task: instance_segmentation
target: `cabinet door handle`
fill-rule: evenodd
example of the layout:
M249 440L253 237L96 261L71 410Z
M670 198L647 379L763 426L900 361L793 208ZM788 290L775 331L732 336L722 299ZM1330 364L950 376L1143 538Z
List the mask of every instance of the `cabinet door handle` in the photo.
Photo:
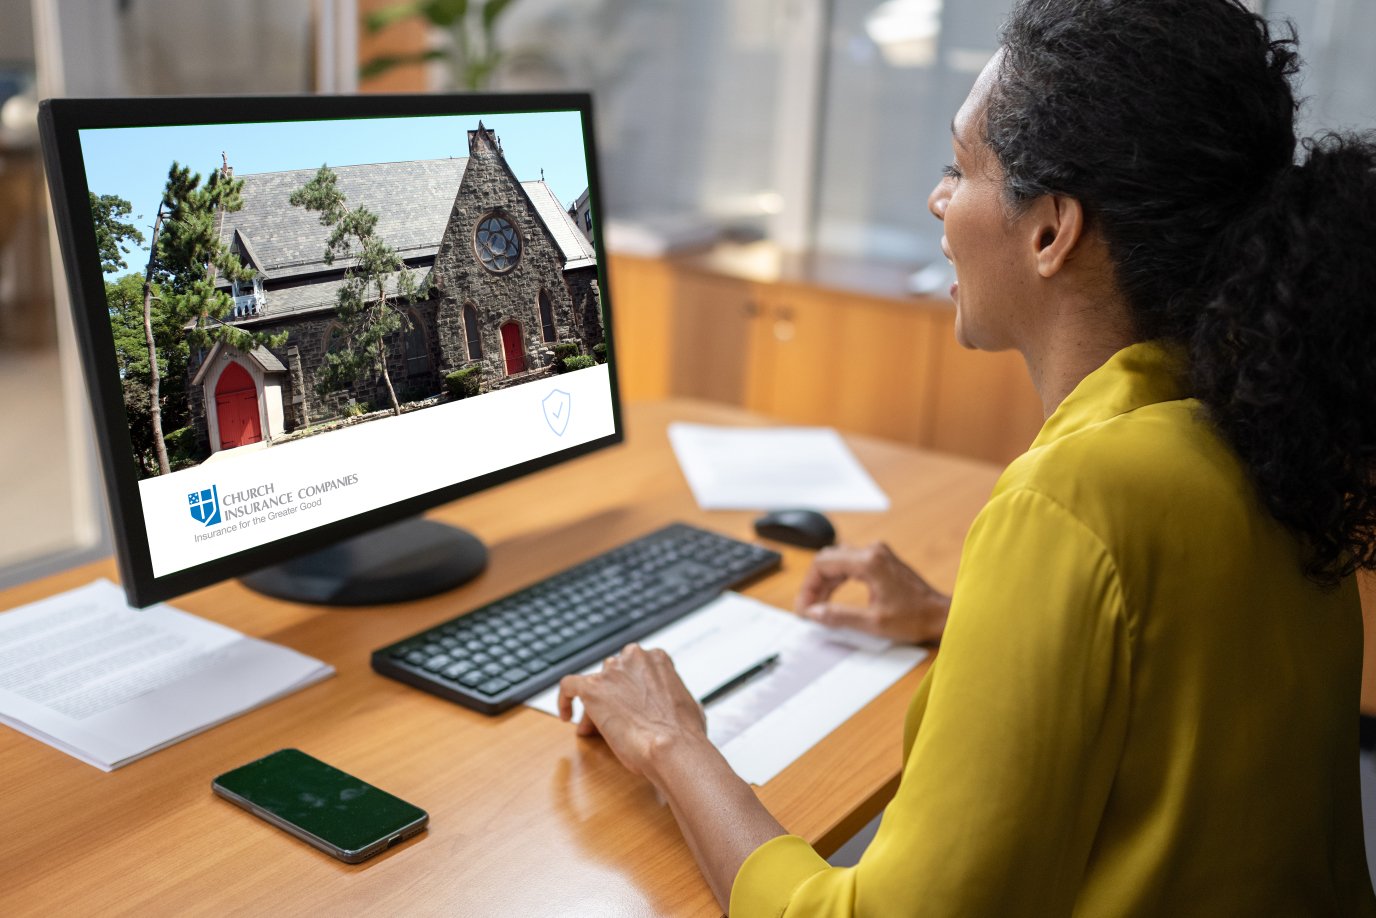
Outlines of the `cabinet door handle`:
M791 310L781 309L776 312L773 324L773 335L776 341L783 343L791 341L795 337L796 329Z

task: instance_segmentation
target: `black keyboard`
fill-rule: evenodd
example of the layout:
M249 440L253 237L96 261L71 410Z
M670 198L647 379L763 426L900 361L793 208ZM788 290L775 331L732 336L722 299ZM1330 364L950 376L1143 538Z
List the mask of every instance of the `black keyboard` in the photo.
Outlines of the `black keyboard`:
M782 560L778 552L684 524L674 524L622 545L496 601L373 652L372 665L375 671L486 714L497 714L548 688L568 673L575 672L704 605L723 591L777 568Z

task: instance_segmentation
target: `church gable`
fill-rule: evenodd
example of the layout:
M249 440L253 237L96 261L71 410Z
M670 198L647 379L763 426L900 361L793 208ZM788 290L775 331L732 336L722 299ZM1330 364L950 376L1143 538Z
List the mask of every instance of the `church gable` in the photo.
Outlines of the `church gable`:
M436 258L433 276L440 299L441 346L446 364L457 367L469 364L475 353L484 365L484 378L491 380L549 365L556 341L580 341L583 323L576 319L571 295L564 278L565 258L546 223L506 163L494 131L482 127L469 132L469 160ZM477 348L468 340L475 325L479 339ZM464 306L472 306L476 316L465 321Z

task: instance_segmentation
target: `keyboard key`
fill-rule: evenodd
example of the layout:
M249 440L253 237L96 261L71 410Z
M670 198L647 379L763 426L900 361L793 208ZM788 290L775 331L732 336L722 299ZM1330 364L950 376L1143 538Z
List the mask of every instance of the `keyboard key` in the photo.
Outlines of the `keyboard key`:
M478 686L478 690L485 694L494 695L510 687L513 684L501 678L494 678Z
M425 670L432 672L438 672L454 661L448 655L440 654L430 658L424 665Z
M470 662L466 661L460 661L447 666L442 671L442 675L449 679L454 680L465 673L473 669L474 665Z

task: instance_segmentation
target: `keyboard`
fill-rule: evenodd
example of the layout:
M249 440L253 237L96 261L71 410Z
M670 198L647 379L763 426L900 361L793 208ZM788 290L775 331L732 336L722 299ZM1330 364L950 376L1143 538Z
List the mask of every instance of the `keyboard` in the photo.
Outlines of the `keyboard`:
M565 675L579 670L699 608L724 591L778 568L782 556L775 551L678 522L624 544L516 592L374 652L371 665L377 672L488 715L500 713L558 682Z

